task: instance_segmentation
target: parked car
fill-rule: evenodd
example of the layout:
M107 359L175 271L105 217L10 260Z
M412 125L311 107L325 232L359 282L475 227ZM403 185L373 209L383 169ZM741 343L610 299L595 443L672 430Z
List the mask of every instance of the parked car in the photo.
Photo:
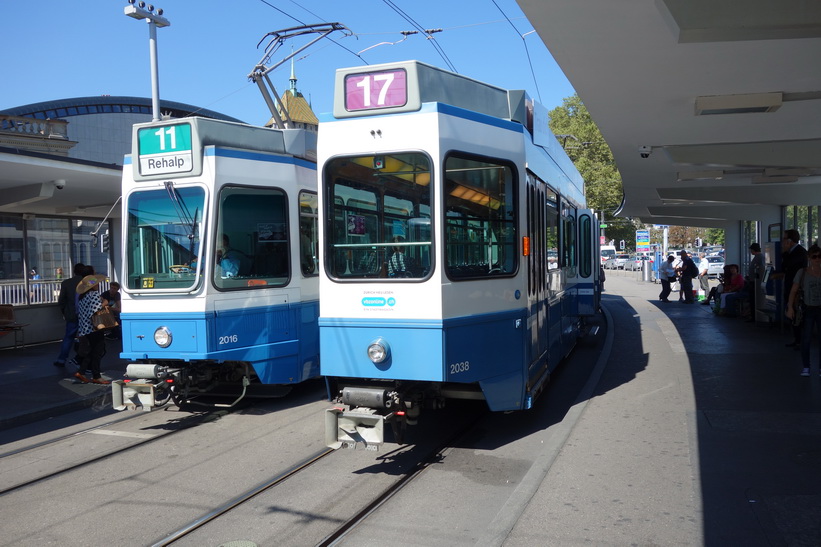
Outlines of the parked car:
M608 258L604 265L604 269L624 269L624 265L629 258L629 254L618 254L613 257Z
M652 257L644 255L632 255L625 264L624 267L625 270L636 271L641 271L643 262L648 261L652 265L654 261Z
M707 260L708 264L708 273L707 271L709 277L717 277L718 275L723 273L723 269L725 265L725 260L720 256L716 255L714 256L707 256L702 260Z

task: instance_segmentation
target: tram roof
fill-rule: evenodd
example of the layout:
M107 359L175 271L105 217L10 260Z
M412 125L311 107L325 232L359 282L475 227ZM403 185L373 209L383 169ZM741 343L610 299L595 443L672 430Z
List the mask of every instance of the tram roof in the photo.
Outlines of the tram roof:
M799 0L772 2L764 0L658 0L654 2L615 2L611 0L563 1L518 0L519 5L578 93L613 152L623 179L625 197L620 216L640 217L643 222L723 228L734 222L772 217L780 205L818 205L821 176L821 74L817 64L821 50L821 4ZM640 157L639 146L653 147L649 158Z

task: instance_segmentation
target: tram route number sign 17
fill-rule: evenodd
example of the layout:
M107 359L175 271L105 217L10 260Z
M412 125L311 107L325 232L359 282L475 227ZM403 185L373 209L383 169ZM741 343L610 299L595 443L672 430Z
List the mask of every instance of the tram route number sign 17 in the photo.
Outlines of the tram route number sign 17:
M153 175L190 172L193 168L193 160L191 130L191 124L185 123L181 124L140 128L138 132L140 174L145 175Z
M351 74L345 77L345 108L349 111L354 111L376 109L404 106L407 102L407 77L405 71L400 69L387 71Z

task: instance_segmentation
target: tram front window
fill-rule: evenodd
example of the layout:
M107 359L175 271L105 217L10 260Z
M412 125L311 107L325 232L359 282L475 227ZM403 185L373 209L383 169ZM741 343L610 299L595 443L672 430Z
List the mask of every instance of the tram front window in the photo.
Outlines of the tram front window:
M422 278L428 275L432 267L430 209L431 199L431 173L429 157L421 153L400 154L336 158L327 164L325 172L326 201L330 210L326 219L325 266L330 276L339 279L387 278L394 279Z
M196 285L201 267L199 263L201 245L200 238L204 207L205 191L199 187L176 188L168 182L165 189L133 192L128 198L127 208L128 222L126 230L126 269L125 276L126 288L132 290L189 289Z

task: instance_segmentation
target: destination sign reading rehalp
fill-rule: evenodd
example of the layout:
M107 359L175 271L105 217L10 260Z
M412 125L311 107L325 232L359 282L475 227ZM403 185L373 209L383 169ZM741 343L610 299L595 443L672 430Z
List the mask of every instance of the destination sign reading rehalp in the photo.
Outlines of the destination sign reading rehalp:
M189 172L193 169L193 159L191 137L191 126L187 123L180 124L142 128L138 130L139 159L140 175L153 175Z

